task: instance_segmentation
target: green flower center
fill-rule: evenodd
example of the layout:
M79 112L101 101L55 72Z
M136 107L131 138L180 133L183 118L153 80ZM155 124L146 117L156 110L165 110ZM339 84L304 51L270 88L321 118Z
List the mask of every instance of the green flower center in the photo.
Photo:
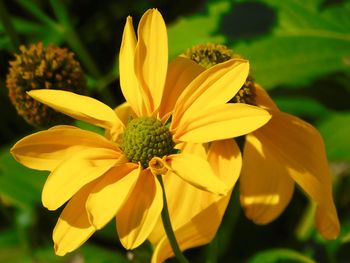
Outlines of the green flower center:
M136 163L140 162L143 167L147 168L150 160L154 157L162 157L170 154L174 152L174 143L170 132L168 128L162 124L159 120L151 117L142 117L140 118L132 119L127 125L123 135L121 147L124 152L129 160L130 161Z
M235 58L242 58L240 55L236 54L230 49L224 45L207 43L209 44L202 44L194 46L186 51L184 54L187 58L189 58L198 64L208 69L215 65L229 60ZM250 76L248 76L245 82L240 90L230 102L237 103L255 104L255 88L253 78Z

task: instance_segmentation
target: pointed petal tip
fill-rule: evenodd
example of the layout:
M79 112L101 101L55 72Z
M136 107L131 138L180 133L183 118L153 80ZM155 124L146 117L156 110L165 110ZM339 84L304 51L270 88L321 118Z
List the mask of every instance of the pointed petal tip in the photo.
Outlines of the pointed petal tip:
M59 244L55 243L54 244L54 250L56 255L59 256L64 256L69 252L67 251L61 250Z
M59 256L63 256L67 253L65 253L61 251L60 252L59 245L56 243L54 243L54 250L56 255Z
M48 199L42 195L42 205L47 209L50 211L54 211L58 209L60 207L46 200L48 200Z

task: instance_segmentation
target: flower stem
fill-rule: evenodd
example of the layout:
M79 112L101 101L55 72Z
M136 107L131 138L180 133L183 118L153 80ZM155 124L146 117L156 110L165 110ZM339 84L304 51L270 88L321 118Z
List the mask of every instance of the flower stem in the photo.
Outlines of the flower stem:
M175 256L180 263L190 263L182 253L177 242L171 223L169 215L165 190L163 181L161 175L158 175L157 178L161 185L163 194L163 209L161 214L162 218L163 225L170 244L174 253Z

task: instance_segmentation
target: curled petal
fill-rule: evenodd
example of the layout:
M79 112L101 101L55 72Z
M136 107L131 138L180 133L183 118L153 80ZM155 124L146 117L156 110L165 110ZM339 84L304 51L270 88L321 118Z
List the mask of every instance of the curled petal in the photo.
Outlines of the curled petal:
M68 200L83 186L101 176L105 173L112 167L117 164L121 157L121 154L113 150L101 148L89 148L79 153L64 161L50 174L45 183L42 194L42 201L44 206L50 210L54 210L61 206Z
M316 225L322 236L328 239L333 239L338 236L340 227L339 222L332 195L332 184L322 138L316 129L307 123L298 118L288 114L279 112L273 112L273 118L267 125L256 131L253 134L260 144L259 150L266 160L269 158L277 160L286 168L280 172L279 176L285 178L289 176L317 203L316 219ZM263 174L256 174L257 177L266 176ZM266 150L267 146L270 149ZM281 179L285 181L288 179Z
M91 182L82 188L68 203L61 214L55 227L53 233L53 239L54 243L55 253L60 256L64 256L65 254L74 250L80 246L95 232L95 228L89 222L87 213L85 209L85 203L90 192L93 187L95 182Z
M174 135L174 139L180 141L201 143L231 138L243 135L253 131L259 128L265 124L270 120L271 116L267 111L257 107L244 104L236 103L234 104L225 104L200 111L188 118L188 120L176 129L172 131Z
M41 131L25 137L16 143L11 150L11 152L15 159L22 164L32 169L53 171L62 161L88 148L105 148L113 150L117 149L115 145L101 136L93 132L87 131L71 126L63 126L57 126L45 131Z
M143 243L148 237L160 216L163 205L162 190L159 183L148 169L142 171L140 177L127 201L119 211L116 217L117 231L122 245L127 249L134 249Z
M128 102L125 102L115 108L115 113L116 113L118 117L122 122L125 126L127 125L130 118L137 118L137 116L135 112L133 110Z
M241 204L244 209L246 216L257 224L266 224L272 221L282 213L290 201L294 190L294 181L288 174L285 160L281 156L269 143L264 141L258 134L256 138L254 133L247 136L244 147L243 164L242 173L240 179L240 198Z
M278 107L276 105L269 95L268 94L260 85L256 84L254 85L255 91L255 98L254 96L255 103L257 106L269 109L275 111L279 111Z
M103 103L97 100L87 96L79 95L71 92L60 90L56 90L42 89L40 90L32 90L28 92L31 97L47 105L56 110L72 117L76 119L84 121L107 129L111 129L116 126L123 126L123 125L116 115L112 109Z

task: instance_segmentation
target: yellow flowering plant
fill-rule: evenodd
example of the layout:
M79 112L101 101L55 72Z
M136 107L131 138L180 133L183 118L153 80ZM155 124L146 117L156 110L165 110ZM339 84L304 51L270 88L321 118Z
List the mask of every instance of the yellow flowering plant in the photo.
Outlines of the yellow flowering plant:
M178 57L168 65L168 51L166 27L161 14L155 9L150 9L141 17L136 38L131 17L127 18L119 55L121 88L127 102L124 106L124 114L130 111L128 123L121 111L115 111L101 102L89 97L62 90L35 90L28 92L31 97L62 113L105 129L105 136L71 126L61 125L29 135L16 143L11 150L15 159L22 164L33 169L50 171L42 192L42 204L50 210L55 210L67 203L57 222L53 234L56 255L63 255L74 250L84 243L95 231L102 228L115 217L119 239L126 249L134 249L144 242L150 235L158 221L162 211L167 208L166 195L167 190L163 191L163 180L179 180L206 194L211 193L210 198L227 195L231 190L237 177L231 175L231 168L240 171L240 155L238 147L231 138L250 133L267 123L271 116L267 110L251 105L228 102L240 89L247 77L249 70L249 63L242 59L232 59L206 70L187 58ZM177 208L169 205L171 222ZM173 202L183 195L179 191L176 196L169 195ZM180 212L182 217L190 217L193 215ZM176 240L172 240L173 250L176 245ZM171 226L166 235L171 235Z
M335 239L339 235L340 225L332 194L332 183L323 140L317 129L308 123L292 115L280 111L274 102L263 88L249 77L232 101L252 104L269 111L272 117L268 123L255 131L246 135L242 153L242 168L241 172L231 167L231 177L239 182L240 202L247 217L257 224L267 224L277 218L284 210L290 202L296 183L316 205L315 225L320 234L326 239ZM186 193L183 197L182 203L191 202L188 206L182 205L181 210L185 214L190 213L193 217L185 217L173 215L174 232L183 250L189 248L209 243L213 239L220 224L229 200L229 195L222 197L199 191L177 180L168 178L170 183L165 182L168 196L175 195L179 191ZM183 55L190 58L204 67L211 68L230 59L240 57L223 45L208 44L195 46ZM149 238L155 247L152 262L161 262L174 254L159 222ZM170 213L180 209L178 202L169 197L169 206L176 208L170 209ZM207 156L203 150L202 155ZM226 175L229 167L227 164Z

